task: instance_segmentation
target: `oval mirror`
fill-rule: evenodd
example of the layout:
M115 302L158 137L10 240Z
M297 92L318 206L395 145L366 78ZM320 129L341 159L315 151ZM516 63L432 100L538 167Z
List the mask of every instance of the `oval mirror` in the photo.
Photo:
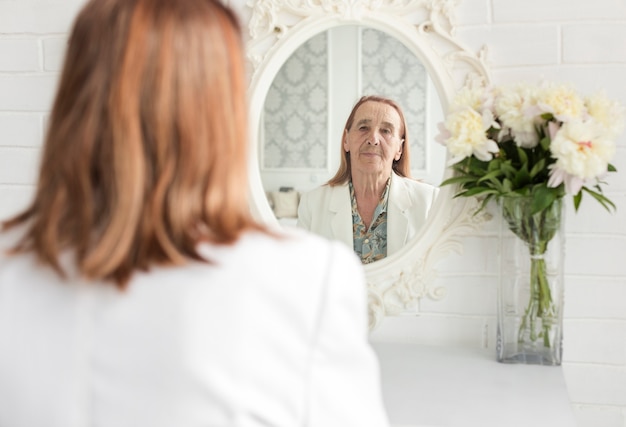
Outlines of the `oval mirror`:
M447 0L432 0L426 4L421 2L383 4L374 0L339 4L331 0L316 2L304 0L264 0L251 2L250 35L247 51L251 66L250 105L251 152L250 165L250 188L253 210L258 217L272 225L281 226L267 198L266 191L279 191L281 186L305 189L322 184L336 168L333 158L339 151L332 133L340 132L362 86L365 94L363 55L371 46L363 46L367 36L398 44L412 55L401 60L418 60L411 67L424 70L429 79L423 85L424 93L431 93L425 115L446 112L449 101L457 90L470 80L489 81L482 56L468 51L454 38L450 15L452 11ZM437 261L460 245L456 236L468 227L474 226L466 213L471 207L471 199L452 199L454 188L444 186L431 210L426 226L402 251L365 267L368 282L370 327L374 328L387 315L418 311L421 298L440 298L446 291L432 285ZM269 143L265 131L276 123L267 114L280 118L285 99L271 92L275 79L300 80L307 71L302 64L297 65L284 76L279 76L281 69L300 48L309 49L308 56L334 63L333 52L360 58L355 63L363 80L357 83L353 94L333 96L337 82L319 88L313 107L320 114L310 119L316 126L328 119L325 137L309 141L304 145L293 144L286 149L280 145L285 141ZM445 177L445 158L429 164L425 153L423 165L419 161L420 153L435 152L439 149L433 139L435 127L424 118L422 130L412 130L413 133L424 132L423 145L412 150L412 166L418 169L414 177L424 179L420 174L433 172L429 178L435 184ZM325 37L346 36L346 32L356 32L356 47L342 48L338 44L319 41ZM295 120L292 128L284 122L278 132L293 132L292 139L297 141L306 125ZM404 110L424 100L417 88L414 96L407 96ZM287 183L285 176L295 171L299 176ZM419 143L419 137L412 136L413 143ZM393 79L393 69L385 71ZM407 70L395 70L398 75ZM398 98L392 92L389 97Z

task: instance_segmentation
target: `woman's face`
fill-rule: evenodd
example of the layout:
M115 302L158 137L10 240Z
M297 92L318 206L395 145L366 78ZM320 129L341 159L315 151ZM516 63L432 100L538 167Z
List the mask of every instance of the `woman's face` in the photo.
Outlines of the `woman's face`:
M393 161L400 159L402 153L403 141L400 137L402 130L402 123L399 113L391 106L382 102L368 101L358 107L351 128L344 131L343 146L345 151L350 153L352 175L354 179L356 173L383 175L386 179L391 173Z

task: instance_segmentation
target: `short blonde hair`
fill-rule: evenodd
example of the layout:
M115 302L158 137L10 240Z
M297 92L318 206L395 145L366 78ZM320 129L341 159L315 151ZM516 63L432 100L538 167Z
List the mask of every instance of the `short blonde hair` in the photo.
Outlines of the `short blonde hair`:
M58 259L62 250L74 251L79 272L88 279L111 281L123 289L135 270L146 270L152 265L182 265L189 259L202 259L197 252L198 242L234 243L246 229L266 230L253 219L248 202L248 143L245 69L240 27L235 14L216 0L91 0L81 11L73 27L57 94L52 108L35 198L27 210L3 224L5 229L24 223L28 231L13 253L33 251L39 259L63 275Z

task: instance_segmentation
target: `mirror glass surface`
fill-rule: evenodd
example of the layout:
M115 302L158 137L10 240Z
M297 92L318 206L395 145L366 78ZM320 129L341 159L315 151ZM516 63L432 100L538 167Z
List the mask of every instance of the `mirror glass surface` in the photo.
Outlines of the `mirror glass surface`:
M284 225L295 225L295 202L277 205L272 196L287 188L301 194L323 184L335 174L340 162L342 133L345 122L354 104L362 95L380 95L395 100L402 108L407 122L410 147L412 177L438 187L444 174L445 148L434 141L437 130L437 123L443 121L442 104L432 80L423 64L403 43L383 31L359 25L345 25L331 28L308 39L295 50L284 63L274 78L265 100L260 121L258 155L262 183L277 218Z

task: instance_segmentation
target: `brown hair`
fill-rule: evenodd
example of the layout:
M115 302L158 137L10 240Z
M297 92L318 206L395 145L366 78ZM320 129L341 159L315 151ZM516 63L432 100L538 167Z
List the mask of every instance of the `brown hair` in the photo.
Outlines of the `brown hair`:
M350 153L343 150L343 139L346 131L350 130L354 121L354 118L359 107L366 102L377 102L386 104L394 108L399 114L401 121L400 138L404 140L404 144L401 156L399 160L393 162L392 169L399 175L405 177L410 177L410 162L408 134L405 117L401 108L396 102L390 99L373 95L361 97L354 106L346 122L342 136L342 144L340 144L341 155L340 165L334 177L326 183L331 186L346 184L351 178L351 172Z
M4 230L25 223L26 234L12 253L33 251L41 261L63 275L59 260L60 252L67 249L74 251L79 272L86 278L113 281L122 289L136 270L146 270L152 265L182 265L189 259L202 259L195 248L199 242L234 243L244 231L265 229L253 219L248 203L247 155L248 149L246 90L241 30L234 13L215 0L91 0L81 11L73 27L58 90L51 113L34 202L24 212L3 224Z

